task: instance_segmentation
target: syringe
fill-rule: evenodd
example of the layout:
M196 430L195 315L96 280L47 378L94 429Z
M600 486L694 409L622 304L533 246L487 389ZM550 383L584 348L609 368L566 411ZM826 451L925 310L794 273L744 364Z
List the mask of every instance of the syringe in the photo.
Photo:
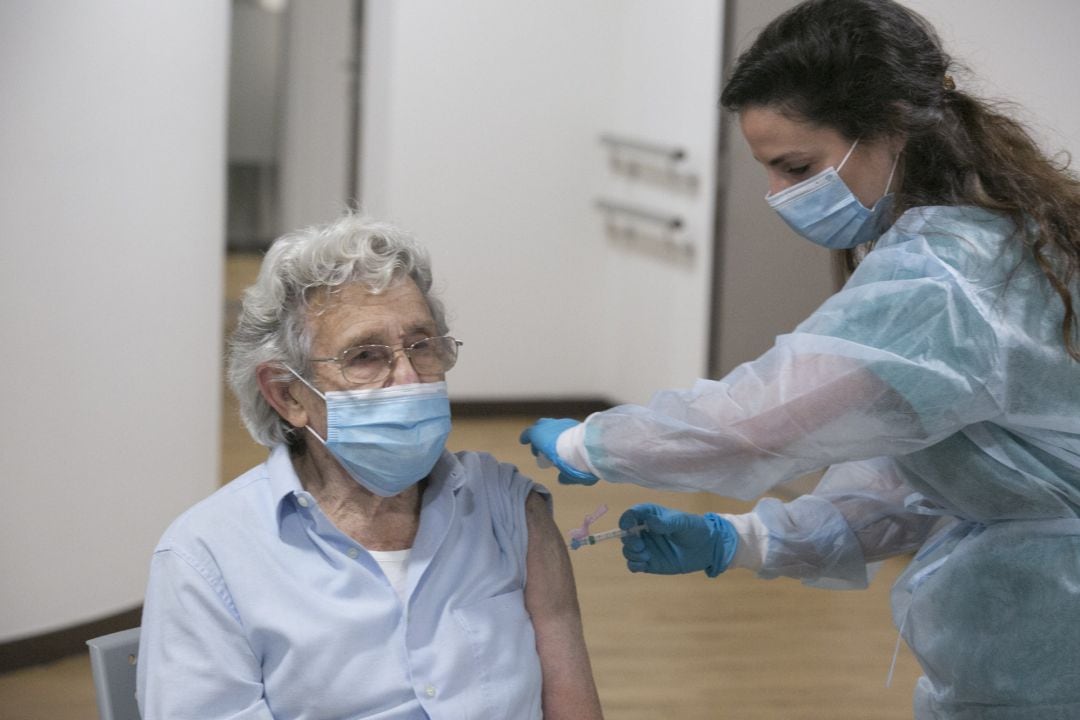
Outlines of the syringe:
M620 529L615 529L603 532L587 535L581 538L572 539L569 545L570 549L575 550L586 545L592 545L606 540L623 537L632 534L636 534L646 529L645 524L640 524L626 530Z

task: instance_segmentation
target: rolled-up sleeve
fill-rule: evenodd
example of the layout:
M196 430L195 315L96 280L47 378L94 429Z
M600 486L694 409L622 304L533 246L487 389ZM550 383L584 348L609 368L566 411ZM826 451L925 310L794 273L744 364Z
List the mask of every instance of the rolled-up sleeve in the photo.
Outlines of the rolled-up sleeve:
M855 589L866 587L869 580L869 567L872 563L919 548L941 519L914 511L906 503L913 491L888 457L833 465L812 493L785 503L773 498L762 499L753 510L768 532L765 556L759 575L764 578L793 577L813 586Z

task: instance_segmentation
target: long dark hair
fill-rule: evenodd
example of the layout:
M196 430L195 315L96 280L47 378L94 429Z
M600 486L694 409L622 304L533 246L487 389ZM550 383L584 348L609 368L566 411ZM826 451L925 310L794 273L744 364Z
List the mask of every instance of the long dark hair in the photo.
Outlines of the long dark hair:
M739 58L721 96L722 106L735 113L748 106L766 106L792 119L833 129L850 140L906 137L902 158L903 178L895 193L895 217L914 207L936 205L973 205L1001 213L1015 222L1017 240L1027 246L1065 306L1062 332L1067 353L1080 362L1080 341L1070 288L1078 281L1080 262L1080 183L1065 162L1055 162L1040 150L1027 129L1000 109L955 87L953 63L931 25L923 17L891 0L808 0L773 20ZM848 273L855 265L855 254L846 250L841 260Z

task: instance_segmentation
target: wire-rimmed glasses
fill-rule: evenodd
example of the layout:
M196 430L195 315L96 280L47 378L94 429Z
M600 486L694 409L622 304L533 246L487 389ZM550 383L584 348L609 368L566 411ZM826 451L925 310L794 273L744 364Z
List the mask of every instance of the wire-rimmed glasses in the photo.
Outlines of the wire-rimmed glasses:
M313 358L309 362L333 362L338 364L346 381L353 384L371 384L380 382L390 375L397 350L387 345L360 345L346 349L336 356L327 358ZM450 336L437 336L425 338L400 349L419 375L435 375L445 373L455 365L459 348L463 343Z

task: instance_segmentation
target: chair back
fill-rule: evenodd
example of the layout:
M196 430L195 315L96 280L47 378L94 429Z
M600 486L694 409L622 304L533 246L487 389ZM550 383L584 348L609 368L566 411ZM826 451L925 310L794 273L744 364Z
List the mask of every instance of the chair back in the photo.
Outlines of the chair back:
M135 694L136 678L136 667L140 629L137 627L87 640L100 720L140 720Z

